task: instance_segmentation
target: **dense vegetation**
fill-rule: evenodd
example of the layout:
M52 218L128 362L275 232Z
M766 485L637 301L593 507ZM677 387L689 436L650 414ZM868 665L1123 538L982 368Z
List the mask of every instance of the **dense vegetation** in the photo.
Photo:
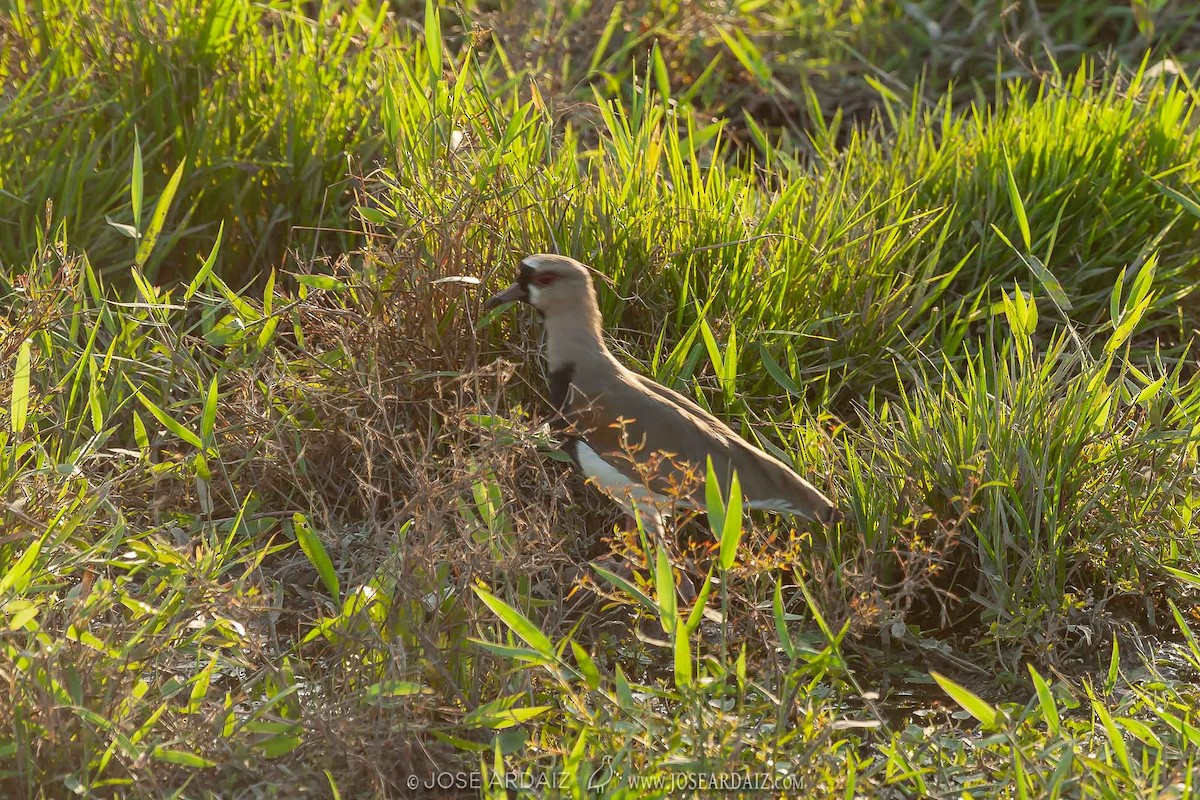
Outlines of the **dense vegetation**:
M841 0L466 2L451 8L396 2L9 0L0 4L0 670L0 791L6 796L415 796L452 772L533 796L709 796L702 780L759 781L794 796L1194 796L1200 776L1200 472L1200 247L1200 160L1196 84L1200 6L1159 0L1038 2ZM695 398L840 500L848 519L832 529L741 513L736 498L716 498L669 543L614 530L616 507L565 469L548 432L536 321L527 312L481 315L481 296L507 282L523 254L563 251L598 268L603 315L622 360ZM465 776L447 790L478 794Z

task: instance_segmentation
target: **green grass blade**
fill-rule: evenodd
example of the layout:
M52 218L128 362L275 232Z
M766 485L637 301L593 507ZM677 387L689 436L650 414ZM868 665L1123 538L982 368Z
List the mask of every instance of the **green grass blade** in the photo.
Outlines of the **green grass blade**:
M731 479L728 505L726 509L720 536L719 562L722 570L726 572L732 568L736 559L738 549L744 530L742 515L743 500L738 474L734 470Z
M622 13L622 5L618 3L614 5L603 30L592 53L588 68L588 74L594 73L604 61L608 46L621 19Z
M1167 565L1162 565L1166 571L1182 581L1200 588L1200 573L1195 573Z
M1060 727L1060 716L1051 690L1047 682L1032 666L1027 664L1027 668L1033 681L1044 721L1046 722L1050 734L1058 734Z
M139 244L135 257L135 263L140 269L145 266L152 252L161 232L171 205L186 167L186 157L178 166L172 175L157 202L149 223Z
M616 588L624 592L632 599L636 601L649 612L657 614L658 606L654 601L634 585L619 575L591 561L590 565L595 572L607 582Z
M974 693L946 677L935 671L928 673L948 695L965 710L982 723L987 728L997 727L998 717L997 709Z
M1064 312L1073 310L1073 305L1058 279L1052 273L1036 256L1030 255L1024 258L1030 269L1060 311Z
M797 384L786 373L778 362L763 345L759 343L758 347L763 367L779 386L792 395L799 397L803 396L803 392Z
M783 650L790 660L795 660L796 648L787 627L787 621L785 617L782 599L782 582L776 579L772 605L773 619L778 639Z
M139 400L164 427L184 441L200 450L205 449L202 440L193 432L174 419L164 410L144 395L139 388L130 385Z
M722 498L721 487L715 472L712 457L708 455L706 463L706 473L705 488L706 510L711 530L715 536L719 536L723 533L725 525L726 507Z
M1100 719L1111 747L1122 767L1126 776L1132 778L1135 774L1131 764L1127 746L1124 740L1123 735L1107 709L1097 698L1093 697L1092 702L1093 710Z
M653 74L657 90L663 103L668 103L671 99L671 92L670 81L667 67L662 55L658 42L656 41L653 46L651 52L651 62L653 70Z
M712 587L712 571L711 567L698 593L693 606L684 625L685 633L690 636L699 626L704 617L704 613Z
M439 4L431 0L426 0L424 18L424 35L430 69L431 81L435 82L440 78L443 68L443 47L440 23Z
M1003 149L1003 155L1006 171L1006 183L1009 197L1020 231L1025 249L1025 254L1029 254L1032 249L1032 244L1030 227L1024 204L1021 198L1008 154L1007 149Z
M218 376L214 375L211 380L207 391L201 421L200 439L208 446L212 446L216 419L219 393L218 392Z
M572 639L570 643L575 659L578 670L589 689L594 690L599 688L601 681L601 675L594 660L584 647Z
M297 511L293 516L293 524L296 537L301 549L310 562L316 569L327 590L340 606L341 601L339 581L328 554L316 533L310 526L306 517Z
M558 657L550 639L532 622L514 607L479 586L472 586L473 591L506 626L540 655L548 660L557 661Z
M678 621L678 616L676 590L672 569L664 545L656 546L655 563L655 587L657 599L657 605L660 621L665 632L670 634L675 631Z
M53 527L48 527L38 538L34 540L20 557L0 575L0 597L4 596L8 591L15 589L19 592L24 590L30 582L34 565L38 558L47 539L53 531Z
M1110 694L1116 686L1117 680L1119 676L1119 647L1117 638L1114 634L1112 642L1110 661L1105 681L1105 690L1106 694Z
M217 762L210 760L191 752L170 748L160 745L152 749L152 756L156 759L167 763L194 768L208 768L217 766Z
M224 225L223 220L219 227L216 238L208 256L203 263L200 269L190 282L184 293L184 299L189 300L204 283L212 271L216 262L223 235Z
M1193 198L1157 180L1154 180L1155 188L1165 196L1170 198L1189 214L1200 219L1200 202Z
M714 372L719 378L724 375L724 360L714 335L706 319L702 317L699 321L699 327L707 353L713 366Z
M20 345L18 349L12 383L10 405L11 425L14 433L21 433L27 424L30 394L31 370L31 358L32 338L26 338Z
M144 175L140 143L135 130L135 134L132 167L131 171L130 196L134 229L140 230L143 201L143 185Z
M691 688L694 682L693 675L692 654L689 635L684 627L676 617L676 622L673 628L673 661L675 681L677 686L683 688Z

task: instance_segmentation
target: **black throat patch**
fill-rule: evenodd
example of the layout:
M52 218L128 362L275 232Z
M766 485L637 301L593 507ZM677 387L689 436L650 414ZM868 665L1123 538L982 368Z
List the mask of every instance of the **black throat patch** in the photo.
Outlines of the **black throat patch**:
M575 363L568 363L551 372L549 379L550 401L554 411L551 421L551 428L555 433L564 435L564 440L562 448L578 467L579 463L577 452L580 437L566 432L570 426L567 416L569 412L570 388L575 372Z
M566 426L566 415L569 411L568 404L570 392L570 386L575 373L575 364L569 363L551 372L549 382L550 399L555 415L556 430L560 430Z

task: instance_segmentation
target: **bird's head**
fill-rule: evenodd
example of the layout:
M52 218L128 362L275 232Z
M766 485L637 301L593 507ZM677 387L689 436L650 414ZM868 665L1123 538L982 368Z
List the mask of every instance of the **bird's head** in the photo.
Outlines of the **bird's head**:
M551 254L537 254L528 256L520 262L516 281L509 287L486 301L485 309L489 310L509 302L520 301L528 303L548 318L562 315L578 315L588 319L597 313L596 297L588 269L580 263L569 257Z

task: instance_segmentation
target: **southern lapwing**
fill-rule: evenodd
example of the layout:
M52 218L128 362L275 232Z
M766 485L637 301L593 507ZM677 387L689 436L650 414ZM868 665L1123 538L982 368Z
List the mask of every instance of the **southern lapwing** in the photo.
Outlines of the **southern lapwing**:
M616 360L603 341L601 317L589 269L571 258L549 254L527 256L520 264L516 282L486 302L486 310L514 301L524 301L539 311L544 321L551 401L556 413L554 429L565 438L564 449L587 478L632 513L635 506L656 518L674 502L701 509L705 504L702 480L709 456L723 491L728 491L731 470L735 469L748 507L801 516L832 525L843 516L828 498L786 464L742 439L733 430L688 398L630 370Z

